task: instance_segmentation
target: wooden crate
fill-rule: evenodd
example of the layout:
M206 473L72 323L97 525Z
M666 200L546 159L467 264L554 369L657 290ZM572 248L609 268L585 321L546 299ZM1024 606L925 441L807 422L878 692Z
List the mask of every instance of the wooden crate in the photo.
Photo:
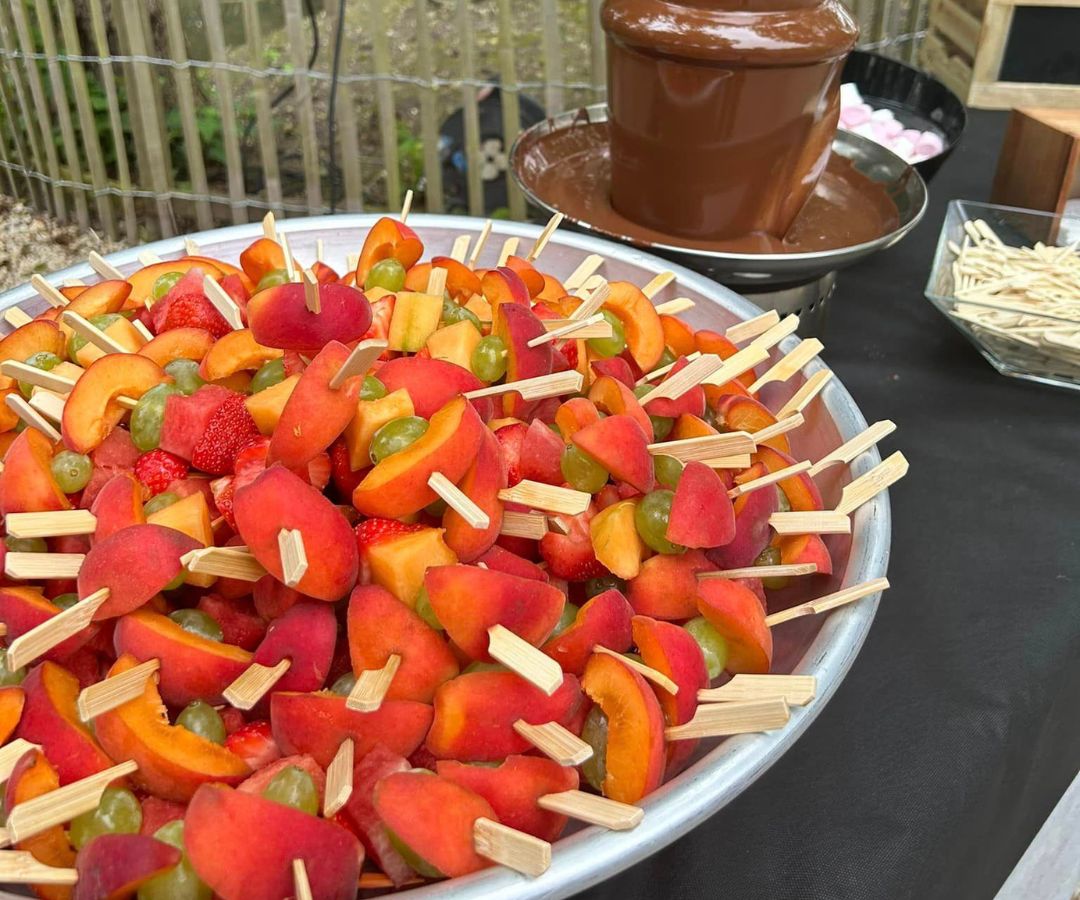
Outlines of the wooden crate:
M1080 199L1080 110L1044 109L1029 108L1013 110L1000 156L991 196L991 202L1003 205L1041 210L1060 215L1069 200Z
M1023 7L1050 7L1075 11L1076 21L1080 26L1080 0L931 0L927 33L919 55L922 66L960 96L970 106L987 109L1009 109L1020 106L1071 108L1080 107L1080 84L1035 83L999 80L1016 11Z

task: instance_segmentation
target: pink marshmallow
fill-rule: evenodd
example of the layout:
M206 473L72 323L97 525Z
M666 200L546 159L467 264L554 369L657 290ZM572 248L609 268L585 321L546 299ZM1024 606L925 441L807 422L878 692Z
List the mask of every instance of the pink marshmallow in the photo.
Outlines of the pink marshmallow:
M840 116L841 123L847 128L852 128L861 125L870 121L872 111L870 106L866 104L858 104L853 106L842 109Z
M936 155L944 151L943 142L940 136L932 132L928 131L921 134L919 140L915 142L915 151L918 155L927 157Z
M884 130L887 137L890 141L894 140L900 136L904 130L903 125L894 118L884 123Z
M904 129L901 134L902 137L913 145L918 141L921 136L922 132L916 129Z

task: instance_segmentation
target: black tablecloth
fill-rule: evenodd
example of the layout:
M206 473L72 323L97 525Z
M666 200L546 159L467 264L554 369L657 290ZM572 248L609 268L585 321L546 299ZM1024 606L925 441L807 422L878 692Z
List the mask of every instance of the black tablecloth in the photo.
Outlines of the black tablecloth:
M974 113L961 145L930 185L931 203L924 220L901 244L842 274L825 333L827 358L870 421L890 417L900 428L882 449L904 449L911 472L892 493L893 541L889 590L862 652L835 696L795 747L750 789L700 828L643 863L581 896L590 900L653 898L992 898L1078 770L1080 755L1080 494L1080 395L1001 377L925 300L922 293L948 199L987 199L1005 124L1005 114Z

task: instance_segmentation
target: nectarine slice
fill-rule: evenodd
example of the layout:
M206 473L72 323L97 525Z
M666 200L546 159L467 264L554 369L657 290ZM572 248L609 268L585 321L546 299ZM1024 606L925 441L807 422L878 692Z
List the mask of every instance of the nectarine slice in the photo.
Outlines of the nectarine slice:
M381 217L372 227L368 233L363 244L355 273L355 281L358 286L362 286L375 263L390 257L397 259L407 271L419 260L423 252L423 245L416 233L403 223L389 217Z
M224 274L215 262L202 258L189 258L165 261L146 266L129 275L126 280L131 286L131 291L127 298L125 306L129 309L141 308L146 300L152 297L153 285L161 275L175 272L186 273L196 268L218 281Z
M248 323L254 338L260 345L304 352L317 350L332 341L348 343L364 338L373 317L371 307L363 293L355 288L339 283L323 284L318 287L321 309L317 314L307 308L304 284L290 282L285 284L264 289L253 296L247 306Z
M644 373L657 367L665 347L665 337L660 317L652 303L636 286L628 282L614 281L609 283L610 293L603 307L614 313L623 325L628 349L635 362Z
M333 609L325 603L304 601L295 604L271 622L253 657L253 662L270 668L285 659L292 661L290 667L274 686L276 691L313 691L322 688L331 667L337 633L337 624Z
M257 286L264 276L275 270L284 270L286 266L283 248L277 241L261 236L241 252L239 257L242 269L251 281Z
M582 451L602 465L615 479L626 482L642 493L650 492L654 485L654 473L652 457L648 449L648 436L635 419L628 415L611 415L573 434L572 441Z
M659 619L681 621L697 616L698 573L715 570L716 566L699 550L690 550L680 555L659 554L649 558L641 565L640 573L628 583L627 597L635 613Z
M690 461L685 466L675 491L670 513L666 536L673 543L692 548L709 548L727 544L735 537L736 527L734 510L725 485L713 469L700 462Z
M125 833L105 833L92 839L80 849L76 861L78 877L72 900L116 900L132 896L144 882L176 866L182 858L181 850L148 835Z
M71 502L55 481L51 468L53 453L53 443L35 428L27 428L15 437L4 458L4 468L0 475L0 510L5 514L27 512L56 511L72 508Z
M503 513L503 504L497 493L508 485L499 443L493 432L485 428L474 460L458 486L462 492L488 515L489 523L487 528L474 528L454 509L448 508L443 516L444 540L461 562L472 562L489 550L497 539L501 528Z
M699 611L722 636L728 645L727 670L734 674L767 674L770 670L773 647L771 631L765 622L765 612L757 595L745 585L736 580L722 579L706 579L699 584Z
M245 370L256 370L270 360L279 358L284 354L284 350L259 344L250 329L232 330L217 340L201 360L199 374L205 381L216 381Z
M603 592L588 600L578 611L573 623L560 634L547 641L542 648L545 653L557 661L565 671L581 676L596 644L618 652L628 651L632 645L631 627L632 607L618 590L612 589Z
M98 493L91 506L91 511L97 520L93 537L93 541L103 541L119 530L134 525L144 524L146 520L143 504L142 486L130 473L122 472L108 480Z
M6 743L18 725L22 714L25 702L25 693L22 687L12 685L0 688L0 745Z
M43 597L39 589L19 586L0 587L0 619L7 627L7 639L8 643L60 613L61 609ZM47 651L41 658L62 662L96 636L99 626L92 623L88 628L76 633Z

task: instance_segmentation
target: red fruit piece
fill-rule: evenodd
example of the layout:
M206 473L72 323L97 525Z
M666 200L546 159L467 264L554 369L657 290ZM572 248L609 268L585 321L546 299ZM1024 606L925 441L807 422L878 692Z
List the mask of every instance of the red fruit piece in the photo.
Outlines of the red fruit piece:
M329 452L330 478L338 494L343 498L350 499L355 488L362 481L365 471L353 471L350 464L348 448L343 440L338 440L331 447Z
M584 452L604 466L616 480L627 482L642 493L650 492L654 485L654 474L652 458L647 448L648 436L635 418L625 414L616 414L600 420L575 433L572 437L573 442Z
M261 436L257 426L247 409L242 395L234 394L218 407L212 416L203 435L194 446L192 457L193 466L207 473L220 475L232 473L238 453Z
M183 297L204 297L203 282L206 273L200 267L193 267L185 273L161 299L155 302L149 311L150 325L155 334L160 334L165 328L165 323L171 306Z
M254 611L250 599L226 598L216 593L207 593L198 600L197 608L211 616L220 625L223 635L223 641L249 651L255 649L265 634L266 626L261 617Z
M524 479L521 468L521 460L523 445L529 428L523 423L514 423L500 428L494 432L501 445L503 456L507 471L507 487L513 487Z
M217 385L207 384L190 396L174 395L167 398L161 432L159 448L190 460L195 446L203 436L215 412L234 392Z
M590 364L592 369L600 376L609 376L622 383L632 391L635 386L635 380L630 365L627 360L620 357L613 357L604 359L593 360Z
M355 533L359 554L363 557L367 549L371 546L390 537L417 532L423 530L425 526L418 524L409 524L393 519L374 517L360 522L355 528Z
M582 675L595 646L600 645L620 653L629 649L632 645L631 624L633 609L619 590L610 589L595 596L586 602L577 613L574 623L557 636L550 639L541 648L543 652L557 661L565 672Z
M155 449L142 454L135 463L134 473L139 482L154 496L165 491L172 482L185 476L188 471L188 464L180 457L161 449Z
M141 884L177 865L181 859L181 850L147 835L125 833L99 834L81 849L76 858L77 883L71 895L72 900L95 900L133 896Z
M607 574L608 570L596 559L590 533L589 522L596 510L591 506L586 512L573 517L560 516L560 521L568 530L566 536L553 531L547 532L539 543L540 556L547 562L549 575L569 581L581 581Z
M217 339L230 332L232 328L205 296L187 295L175 299L168 308L160 332L178 328L199 328L209 332Z
M561 469L561 459L565 446L562 439L550 428L538 419L534 419L529 426L521 446L520 467L522 478L554 485L561 485L565 481Z
M710 548L728 544L735 537L736 529L734 509L723 482L716 472L701 462L691 461L686 464L674 494L666 535L669 541L691 548Z
M353 775L353 790L340 815L345 824L360 838L372 859L396 886L400 887L413 877L413 872L392 844L383 821L375 810L373 793L377 783L391 774L408 771L411 767L406 758L390 751L381 745L377 745L356 764Z
M273 737L269 720L256 720L243 726L228 736L225 741L225 747L245 761L253 771L261 769L281 758L282 753Z

